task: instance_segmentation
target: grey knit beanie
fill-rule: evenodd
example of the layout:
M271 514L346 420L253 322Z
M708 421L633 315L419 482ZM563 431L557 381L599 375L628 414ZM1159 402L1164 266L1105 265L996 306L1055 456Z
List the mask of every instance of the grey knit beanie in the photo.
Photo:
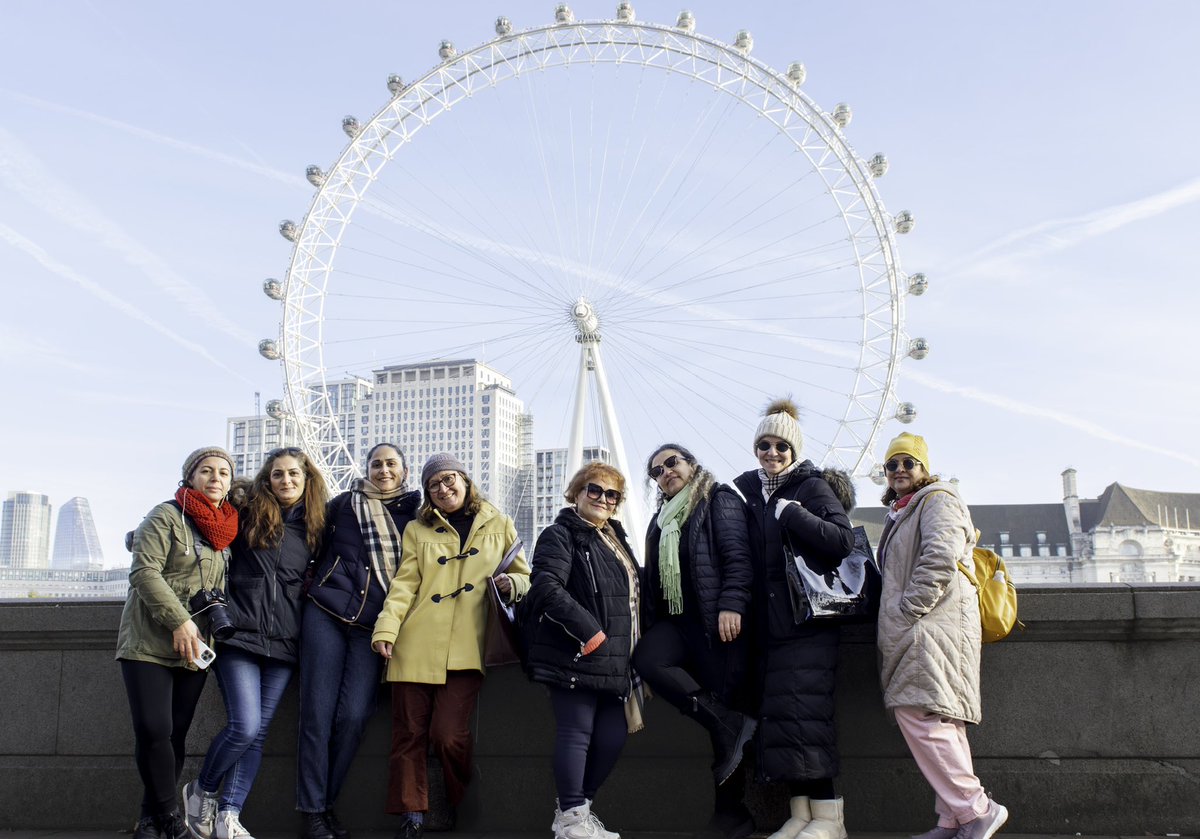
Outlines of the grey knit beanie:
M786 441L794 450L794 459L798 461L803 443L803 436L798 423L798 407L789 399L779 399L768 405L764 413L764 418L759 424L755 433L753 445L756 448L760 440L766 436L774 436Z
M439 453L431 456L422 468L421 479L422 490L428 487L428 483L433 476L443 471L452 470L467 475L467 467L451 453Z
M226 450L217 446L201 447L194 451L185 459L182 469L182 479L184 483L188 482L192 473L201 461L208 457L219 457L224 459L229 463L231 475L236 474L236 468L232 457Z

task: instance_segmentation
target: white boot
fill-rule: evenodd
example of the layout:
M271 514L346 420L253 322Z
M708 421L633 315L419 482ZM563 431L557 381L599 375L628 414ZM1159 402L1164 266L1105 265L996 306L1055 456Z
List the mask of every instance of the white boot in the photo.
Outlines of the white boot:
M790 818L783 824L779 830L769 836L768 839L795 839L811 820L810 799L806 796L791 797L789 802Z
M554 833L555 839L599 839L598 829L591 817L589 805L585 804L565 810L558 816Z
M844 825L843 800L840 796L831 800L815 799L810 799L810 806L812 818L807 827L798 835L796 839L847 839L848 835Z

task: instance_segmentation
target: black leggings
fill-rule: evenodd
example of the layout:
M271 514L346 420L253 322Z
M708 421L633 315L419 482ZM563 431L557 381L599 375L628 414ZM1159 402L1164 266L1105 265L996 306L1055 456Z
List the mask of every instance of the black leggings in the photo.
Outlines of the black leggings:
M730 694L740 680L744 665L744 645L742 637L726 644L715 640L710 646L705 628L699 621L678 616L660 620L647 630L636 646L633 656L633 665L644 681L659 695L681 710L691 709L690 697L701 691L710 691L725 703L730 701Z
M135 738L135 761L144 786L141 814L142 818L166 815L176 808L176 791L179 784L185 755L186 737L205 683L207 672L123 659L120 664L128 696Z
M625 743L627 730L623 701L618 697L585 689L570 690L551 686L549 692L556 723L556 733L553 768L560 806L563 811L579 806L595 797L600 787L613 769Z

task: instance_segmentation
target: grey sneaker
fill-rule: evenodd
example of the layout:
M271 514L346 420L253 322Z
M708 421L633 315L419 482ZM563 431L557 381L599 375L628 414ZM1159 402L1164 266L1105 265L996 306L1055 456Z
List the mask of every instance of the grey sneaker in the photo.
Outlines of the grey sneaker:
M188 832L196 839L212 839L214 831L218 802L216 795L202 792L196 779L182 787L181 794L185 822Z
M983 815L959 827L956 839L990 839L1003 825L1007 821L1008 813L1007 809L993 800L989 800L989 808Z

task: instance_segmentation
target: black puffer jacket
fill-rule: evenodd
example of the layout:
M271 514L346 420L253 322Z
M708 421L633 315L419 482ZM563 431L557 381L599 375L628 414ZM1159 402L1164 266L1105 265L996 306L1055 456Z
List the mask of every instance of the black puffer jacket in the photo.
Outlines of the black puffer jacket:
M790 534L793 546L807 558L832 568L853 548L853 534L846 510L853 507L853 489L848 476L835 470L821 471L809 461L803 461L765 503L757 470L746 472L734 480L746 499L753 557L755 561L756 642L760 654L752 657L759 668L756 679L761 695L757 736L758 774L763 781L798 780L835 777L840 769L834 726L834 687L840 634L837 626L814 622L794 624L784 565L783 528ZM787 505L780 520L775 519L775 507L779 499L798 500L802 506Z
M309 592L310 599L321 608L340 620L372 630L387 593L372 570L368 553L363 542L361 529L351 502L352 492L344 492L329 502L321 554ZM420 492L415 490L403 494L384 504L401 534L408 523L415 517L420 502Z
M237 630L232 638L220 644L290 663L297 662L303 584L306 570L312 558L306 543L305 511L303 504L297 504L285 513L283 538L278 546L252 549L241 530L233 544L226 582L229 616Z
M723 484L715 484L708 499L699 500L686 521L681 534L681 559L686 559L688 571L704 627L711 644L717 637L717 620L719 611L732 611L744 616L748 615L754 571L751 557L745 505L732 488ZM646 538L646 595L644 599L647 629L660 616L656 611L661 597L661 583L659 563L659 542L661 531L656 519L651 521Z
M538 538L533 557L531 587L520 608L528 652L526 667L531 680L562 688L581 688L626 697L630 690L630 662L632 621L629 604L629 573L597 530L570 508L564 508ZM582 647L602 630L608 638L588 655L582 655ZM629 555L634 557L620 522L609 521Z

